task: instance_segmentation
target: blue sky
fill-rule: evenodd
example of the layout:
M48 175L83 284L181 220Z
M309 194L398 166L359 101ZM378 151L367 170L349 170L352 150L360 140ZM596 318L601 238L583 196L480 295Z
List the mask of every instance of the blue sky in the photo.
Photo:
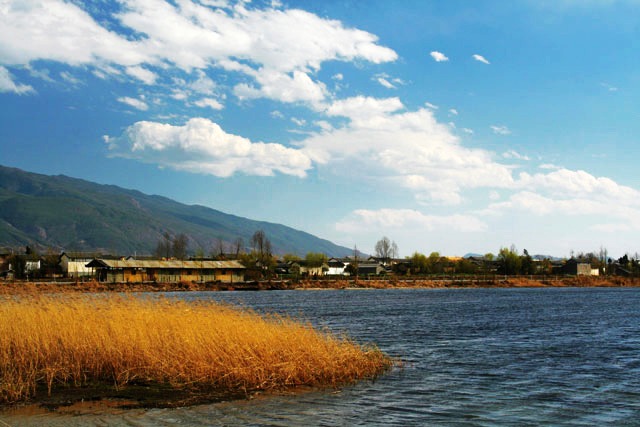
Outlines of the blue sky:
M397 242L401 256L436 251L448 255L495 252L513 244L520 250L562 256L606 248L611 255L636 254L640 240L640 174L638 170L640 123L640 4L637 0L475 1L402 1L240 2L221 0L176 0L62 1L0 0L0 164L46 174L61 174L166 196L187 204L199 204L249 218L285 224L369 253L383 235Z

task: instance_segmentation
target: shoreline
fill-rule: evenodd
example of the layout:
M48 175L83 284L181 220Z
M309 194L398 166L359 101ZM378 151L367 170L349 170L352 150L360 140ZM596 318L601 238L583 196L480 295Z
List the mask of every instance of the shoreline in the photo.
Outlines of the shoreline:
M0 413L29 404L52 411L84 403L132 409L137 408L190 406L202 403L249 399L259 394L310 387L328 389L377 378L397 363L371 343L360 344L343 335L336 335L316 329L308 323L283 316L259 313L210 301L185 301L159 297L141 298L131 293L31 292L0 295Z
M573 276L569 277L551 276L540 278L496 276L490 278L482 277L424 278L412 278L338 279L310 279L294 281L286 280L273 280L232 284L224 283L201 283L189 282L167 283L102 283L94 281L79 282L54 282L0 281L0 295L27 292L89 292L93 293L108 292L197 292L210 291L214 292L235 291L304 290L404 289L454 289L477 288L559 288L582 287L614 288L625 287L640 287L640 278L631 278L615 276Z
M163 383L147 382L135 382L120 388L110 384L94 382L83 386L55 388L50 396L39 385L36 396L26 401L0 404L0 414L43 413L55 413L78 414L100 411L157 408L169 408L247 399L252 399L260 395L283 392L292 393L301 392L305 387L264 390L247 390L243 392L222 388L176 388ZM517 288L575 288L579 287L622 288L640 287L640 279L613 277L573 277L546 282L521 278L490 282L468 283L461 286L459 281L444 281L416 280L411 282L388 280L360 280L356 283L344 281L331 281L313 280L299 283L293 290L310 291L337 290L416 289ZM205 289L184 289L184 285L174 286L168 284L145 286L129 284L113 284L107 287L97 289L95 283L76 284L71 287L67 284L40 284L14 282L10 284L0 282L0 295L18 295L24 292L33 292L34 289L44 293L70 292L138 292L153 291L157 292L186 291L220 291L209 287Z

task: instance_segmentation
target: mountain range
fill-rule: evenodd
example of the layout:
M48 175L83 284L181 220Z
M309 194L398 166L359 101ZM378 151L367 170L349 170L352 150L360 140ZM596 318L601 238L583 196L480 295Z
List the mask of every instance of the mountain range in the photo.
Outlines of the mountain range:
M257 230L262 230L271 243L273 252L277 254L289 253L303 256L309 252L320 252L332 256L345 256L351 254L352 250L315 236L283 225L244 218L199 205L186 205L158 195L147 195L140 192L111 185L103 185L61 175L51 176L32 173L14 168L0 166L0 246L15 247L28 245L41 250L102 252L123 255L152 253L165 233L174 236L181 234L187 235L190 252L201 251L208 256L221 241L229 247L240 238L246 247L250 246L251 237Z

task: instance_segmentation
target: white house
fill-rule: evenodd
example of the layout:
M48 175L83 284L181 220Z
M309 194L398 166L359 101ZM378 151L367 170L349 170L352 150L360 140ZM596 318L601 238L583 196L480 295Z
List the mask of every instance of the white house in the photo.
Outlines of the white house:
M349 273L345 271L345 270L349 262L338 258L330 258L327 262L328 268L327 275L344 275L348 277Z
M96 270L92 267L85 266L94 259L100 255L85 253L75 253L71 252L69 253L63 252L60 256L59 263L65 277L76 278L93 276Z

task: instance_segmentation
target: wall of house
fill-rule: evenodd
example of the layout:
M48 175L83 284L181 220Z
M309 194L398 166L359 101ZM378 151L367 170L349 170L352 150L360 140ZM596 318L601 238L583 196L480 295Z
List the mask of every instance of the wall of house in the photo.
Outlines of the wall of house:
M349 273L345 273L345 267L329 267L327 274L330 275L349 275Z
M102 280L113 283L137 283L146 282L175 283L183 281L188 282L209 282L220 281L226 283L235 283L244 281L244 275L242 271L234 270L188 270L190 269L180 270L169 269L163 270L155 270L147 271L128 268L116 270L107 270L106 275L102 275Z
M579 263L576 265L577 269L576 275L583 275L590 276L591 274L591 265L587 263Z
M71 277L75 278L79 277L92 276L95 274L94 268L85 266L92 260L71 260L64 255L60 262L63 271L67 277Z

